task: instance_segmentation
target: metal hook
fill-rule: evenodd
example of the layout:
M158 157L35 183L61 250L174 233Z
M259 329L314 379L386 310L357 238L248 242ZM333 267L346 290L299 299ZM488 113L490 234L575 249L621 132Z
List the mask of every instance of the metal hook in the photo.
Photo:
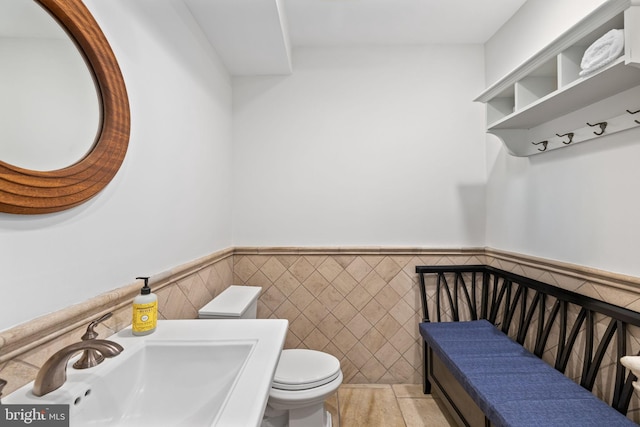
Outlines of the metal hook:
M631 114L636 114L640 112L640 110L638 110L634 112L631 111L627 109L626 111ZM634 120L635 123L640 124L640 121L636 120Z
M545 151L547 148L548 140L544 140L546 141L537 142L539 143L532 142L533 145L538 145L542 144L543 146L543 148L537 150L542 152Z
M570 133L563 134L561 135L556 133L557 136L560 137L568 136L569 139L568 142L562 141L561 142L566 145L567 145L571 144L574 136L574 132L568 132Z
M598 135L602 135L604 133L607 126L607 122L603 122L592 124L591 124L587 122L586 124L592 127L599 126L601 130L599 133L594 131L594 134L600 136Z

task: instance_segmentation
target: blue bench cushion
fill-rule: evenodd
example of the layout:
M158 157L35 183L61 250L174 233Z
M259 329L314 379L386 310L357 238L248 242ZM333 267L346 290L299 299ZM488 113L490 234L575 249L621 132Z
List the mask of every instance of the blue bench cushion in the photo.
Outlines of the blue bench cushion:
M485 320L464 322L420 323L420 333L424 339L493 424L499 427L552 426L636 426L632 422L592 394L534 355Z

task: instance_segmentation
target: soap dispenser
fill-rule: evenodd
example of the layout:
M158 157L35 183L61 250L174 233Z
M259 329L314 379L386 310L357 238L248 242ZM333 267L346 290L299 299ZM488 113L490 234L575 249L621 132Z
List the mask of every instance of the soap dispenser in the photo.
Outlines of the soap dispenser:
M144 280L144 285L141 289L140 295L136 296L133 301L133 310L132 331L133 335L138 335L138 336L151 334L155 331L157 323L157 296L151 292L151 290L148 284L149 277L137 277L136 280L140 279Z

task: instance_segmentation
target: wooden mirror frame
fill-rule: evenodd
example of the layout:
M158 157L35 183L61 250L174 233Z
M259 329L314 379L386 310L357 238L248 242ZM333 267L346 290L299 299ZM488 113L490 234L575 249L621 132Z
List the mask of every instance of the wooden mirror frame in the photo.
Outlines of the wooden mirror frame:
M103 189L112 179L120 168L127 150L130 131L130 112L125 84L115 56L105 36L90 12L80 0L34 0L43 6L64 28L78 47L94 77L101 106L101 123L93 148L82 160L68 167L52 171L34 171L14 166L0 161L0 212L16 214L42 214L60 211L74 207L90 199Z

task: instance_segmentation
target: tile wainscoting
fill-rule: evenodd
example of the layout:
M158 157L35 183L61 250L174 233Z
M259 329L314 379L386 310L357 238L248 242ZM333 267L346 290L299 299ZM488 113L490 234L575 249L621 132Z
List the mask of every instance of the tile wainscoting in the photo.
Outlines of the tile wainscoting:
M234 255L234 280L236 284L259 286L263 288L258 307L258 317L287 319L290 323L285 348L307 348L325 351L340 359L345 382L354 384L377 383L381 384L420 383L422 376L422 348L417 325L422 317L415 266L425 264L482 264L484 260L484 249L445 251L402 249L321 249L237 248Z
M0 377L8 381L4 391L7 394L34 380L39 369L50 356L63 347L80 340L90 322L108 312L113 312L114 316L97 326L96 330L101 338L107 337L129 326L132 319L131 302L140 291L141 281L100 295L85 302L35 319L19 326L0 332ZM184 319L197 317L197 310L231 284L233 279L233 249L227 249L154 276L150 279L150 285L158 297L159 319Z
M263 286L258 308L260 318L287 318L291 322L285 347L318 349L333 354L341 360L346 383L357 384L367 383L380 384L421 383L422 368L421 343L417 328L421 315L415 265L451 265L488 264L640 312L640 279L553 261L484 248L440 250L413 248L263 248L238 247L227 249L152 277L151 284L159 299L160 319L196 318L199 308L231 284ZM89 322L106 312L113 311L115 315L97 329L105 337L128 326L131 320L131 301L141 285L133 283L69 308L47 315L0 333L0 376L10 382L4 392L9 393L34 379L38 369L50 355L67 344L79 340ZM632 348L640 347L640 333L639 338Z

